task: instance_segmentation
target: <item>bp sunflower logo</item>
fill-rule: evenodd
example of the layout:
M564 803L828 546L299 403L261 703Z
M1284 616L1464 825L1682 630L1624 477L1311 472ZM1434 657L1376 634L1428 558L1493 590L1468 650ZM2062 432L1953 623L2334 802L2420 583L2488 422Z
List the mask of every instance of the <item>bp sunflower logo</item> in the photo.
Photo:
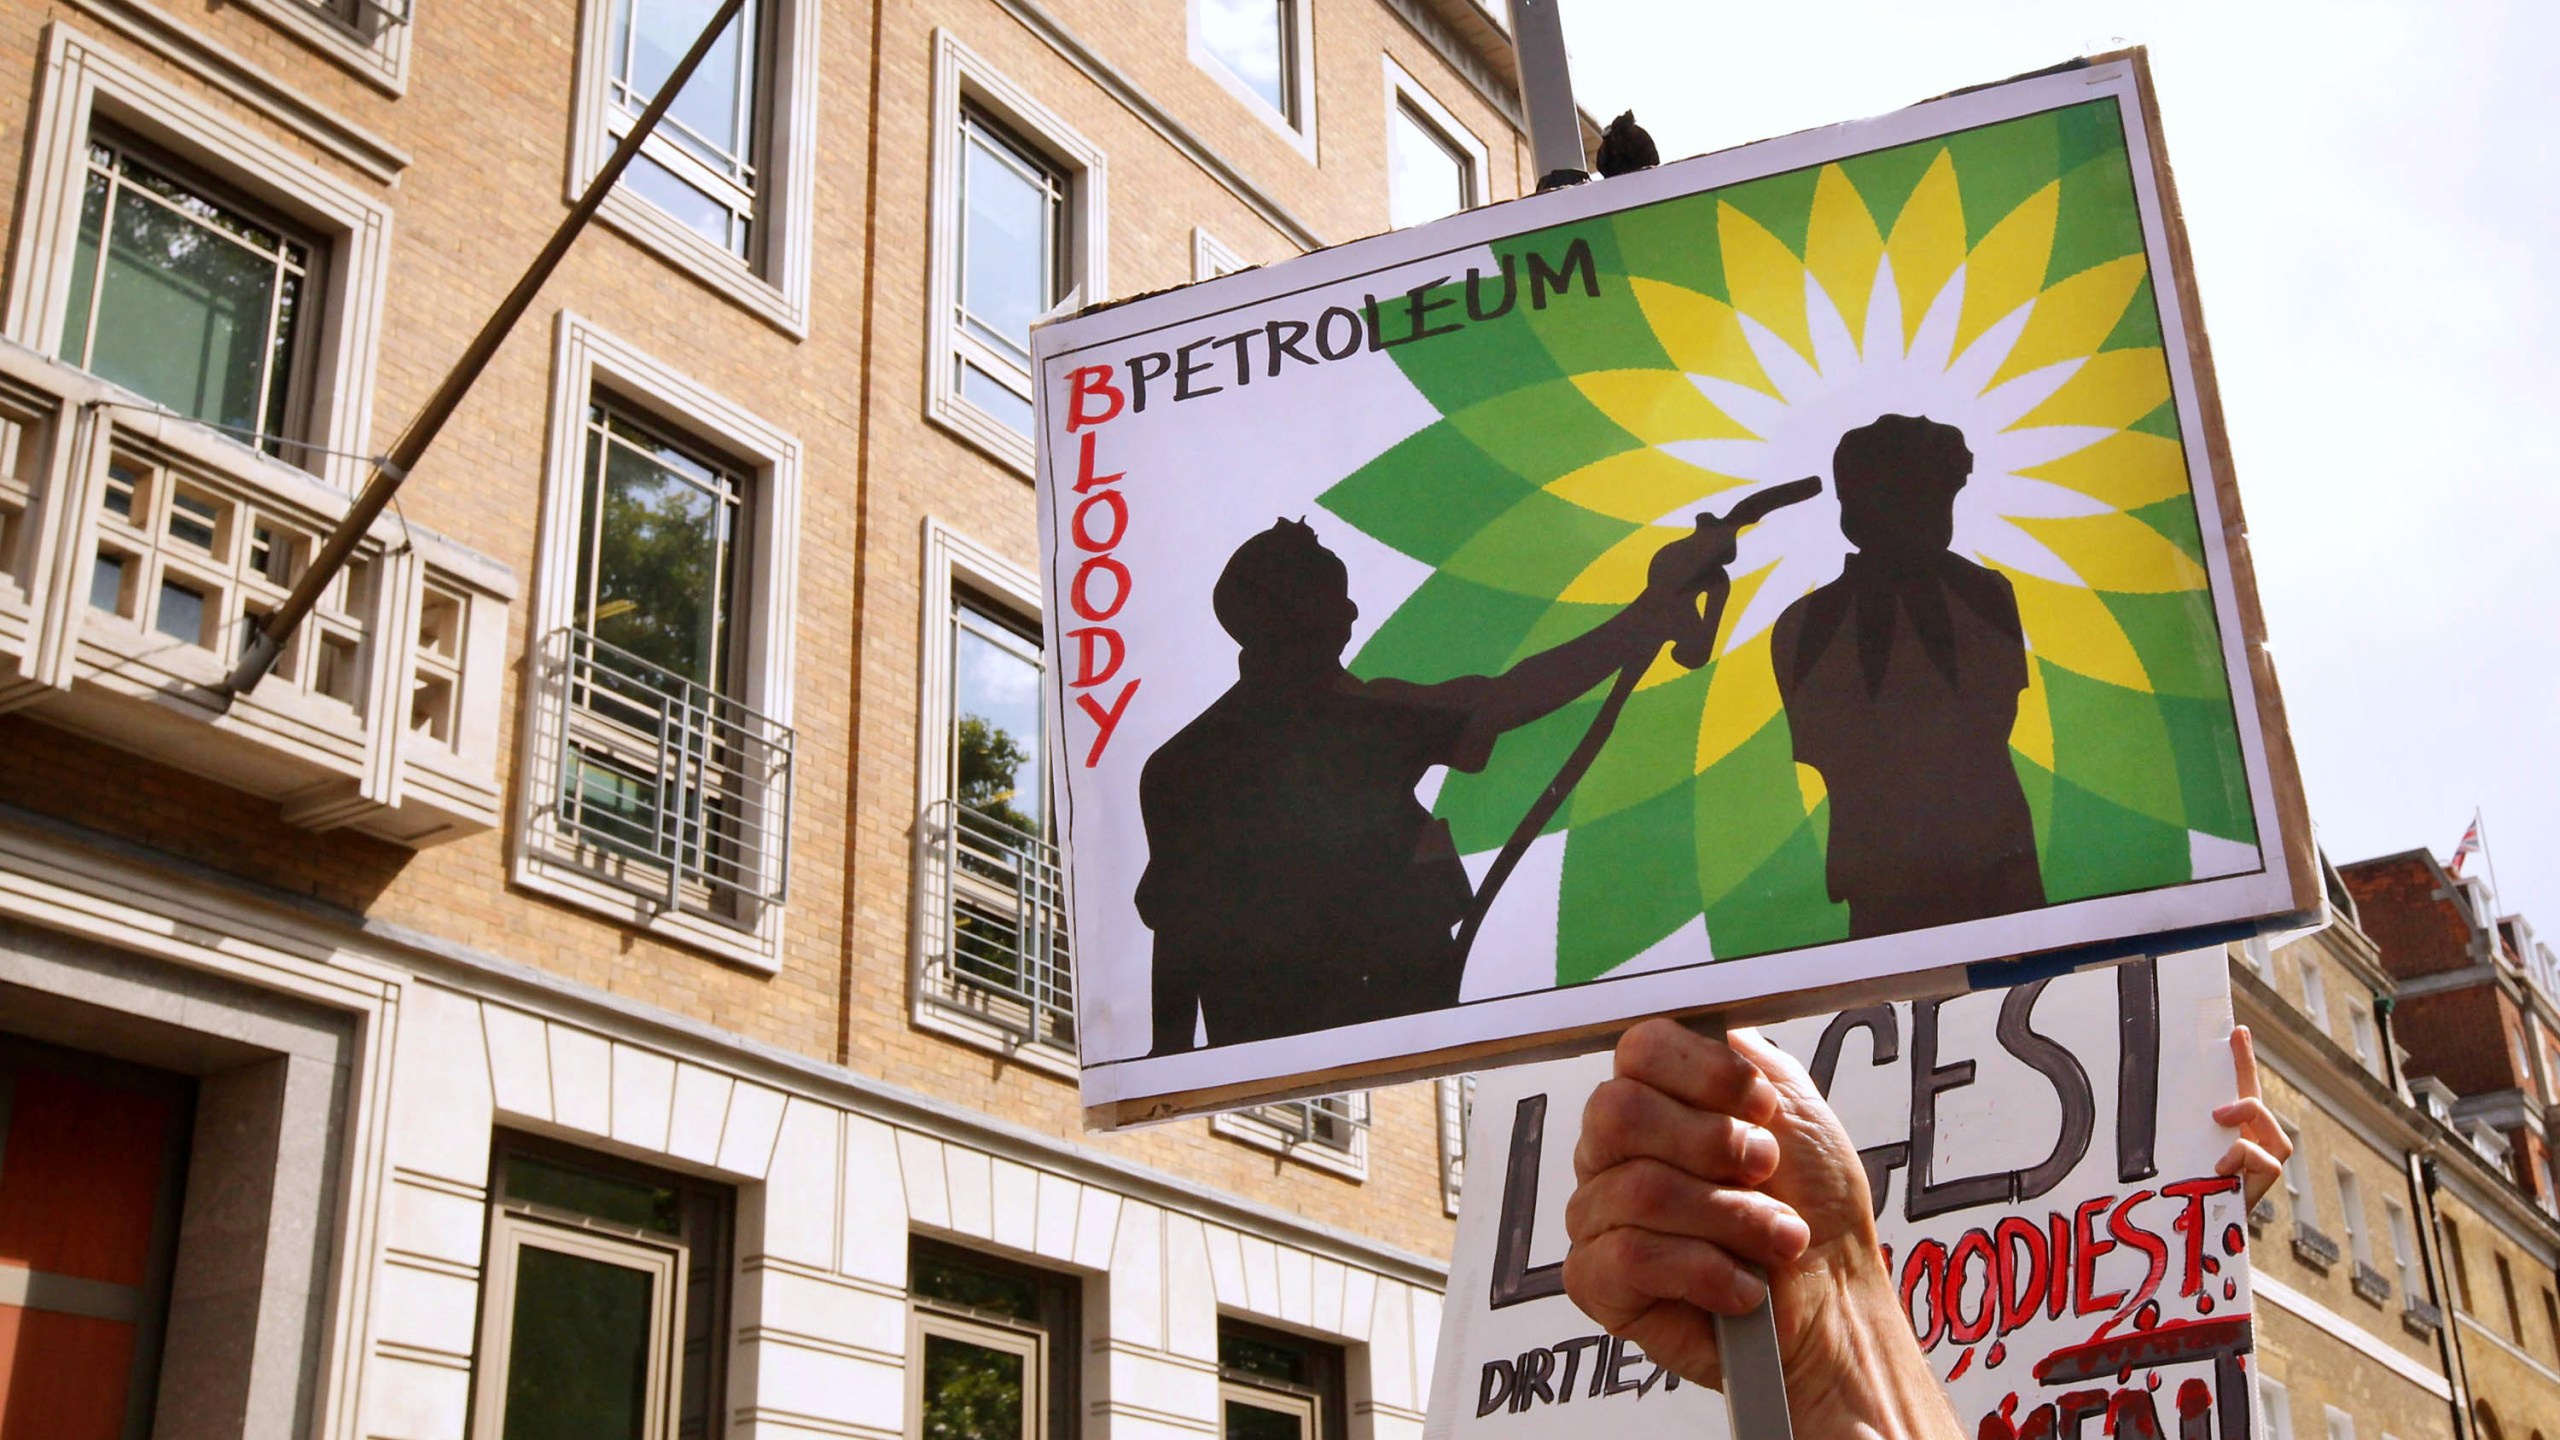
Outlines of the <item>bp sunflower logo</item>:
M1592 626L1638 597L1654 552L1752 489L1829 470L1842 435L1887 415L1921 416L1961 431L1972 458L1947 549L2009 581L2028 660L2008 750L2033 818L2038 880L2049 903L2136 891L2257 868L2256 834L2125 139L2113 103L2097 101L1502 241L1494 259L1511 267L1587 245L1600 294L1543 308L1517 303L1495 320L1390 353L1441 417L1329 489L1322 503L1341 519L1432 569L1354 658L1362 676L1490 674ZM1559 984L1620 970L1697 928L1725 960L1841 939L1850 928L1825 879L1831 808L1819 773L1799 764L1771 648L1781 613L1841 574L1851 547L1830 485L1744 534L1712 661L1694 671L1660 659L1540 844L1551 863ZM1505 738L1483 773L1451 775L1434 802L1466 855L1496 851L1591 723L1597 694Z

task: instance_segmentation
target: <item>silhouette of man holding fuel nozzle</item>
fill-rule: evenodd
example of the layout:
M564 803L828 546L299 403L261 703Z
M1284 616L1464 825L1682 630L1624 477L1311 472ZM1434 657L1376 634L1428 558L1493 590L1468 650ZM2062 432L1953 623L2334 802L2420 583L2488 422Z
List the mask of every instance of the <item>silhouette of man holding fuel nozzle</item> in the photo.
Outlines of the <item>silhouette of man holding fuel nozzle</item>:
M1776 621L1772 657L1797 760L1821 773L1829 794L1828 890L1849 909L1853 939L2041 907L2045 902L2032 819L2008 743L2030 674L2014 589L2004 576L1951 553L1954 502L1974 463L1960 429L1921 417L1886 415L1842 437L1832 467L1843 535L1855 546L1839 578L1793 603Z
M1645 664L1682 624L1696 625L1695 597L1658 584L1594 629L1491 676L1465 676L1433 684L1351 677L1340 661L1357 614L1344 564L1303 521L1281 520L1237 549L1213 589L1213 613L1239 646L1237 682L1147 760L1139 789L1150 858L1135 895L1140 916L1155 931L1153 1055L1192 1049L1197 1026L1215 1046L1321 1029L1456 1004L1465 955L1451 934L1474 898L1445 821L1433 819L1413 792L1431 766L1480 771L1501 734L1546 716L1632 663Z

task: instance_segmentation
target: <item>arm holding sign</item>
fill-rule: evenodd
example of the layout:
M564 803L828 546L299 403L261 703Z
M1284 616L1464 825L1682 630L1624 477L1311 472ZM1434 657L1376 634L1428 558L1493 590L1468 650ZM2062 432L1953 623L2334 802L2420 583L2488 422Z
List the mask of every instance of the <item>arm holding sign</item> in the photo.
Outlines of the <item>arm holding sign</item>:
M1742 1315L1772 1295L1795 1432L1803 1437L1956 1437L1962 1432L1925 1360L1882 1261L1865 1177L1853 1143L1802 1067L1752 1032L1738 1030L1729 1044L1708 1040L1666 1020L1652 1020L1621 1037L1614 1077L1592 1094L1575 1158L1577 1189L1567 1210L1566 1290L1582 1310L1682 1376L1713 1387L1722 1380L1712 1315ZM1769 1278L1765 1284L1742 1266L1758 1266Z

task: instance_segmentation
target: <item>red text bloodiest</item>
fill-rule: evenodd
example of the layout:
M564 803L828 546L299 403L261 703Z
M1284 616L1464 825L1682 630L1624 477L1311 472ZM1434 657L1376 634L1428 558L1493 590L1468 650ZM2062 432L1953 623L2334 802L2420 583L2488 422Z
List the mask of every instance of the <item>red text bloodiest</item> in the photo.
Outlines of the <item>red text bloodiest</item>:
M1125 495L1115 487L1124 477L1123 472L1100 472L1097 463L1098 428L1122 414L1127 396L1114 382L1111 366L1074 368L1069 375L1068 432L1080 435L1075 493L1081 497L1067 525L1072 544L1083 555L1068 585L1068 609L1087 624L1065 632L1074 646L1073 671L1066 679L1078 709L1096 725L1094 738L1083 763L1089 769L1098 763L1141 681L1133 675L1102 699L1097 691L1117 677L1127 653L1120 631L1108 624L1128 602L1134 583L1128 568L1111 554L1129 530L1130 516Z

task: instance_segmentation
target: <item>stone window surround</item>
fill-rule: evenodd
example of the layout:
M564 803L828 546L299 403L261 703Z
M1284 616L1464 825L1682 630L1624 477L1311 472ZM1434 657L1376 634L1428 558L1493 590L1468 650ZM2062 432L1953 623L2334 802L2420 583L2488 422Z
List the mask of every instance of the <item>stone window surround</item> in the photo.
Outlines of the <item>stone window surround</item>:
M1381 113L1382 124L1392 128L1400 104L1410 106L1439 131L1443 138L1462 152L1467 171L1467 188L1470 199L1467 208L1479 208L1488 203L1491 168L1489 148L1391 56L1382 56L1384 79L1384 101ZM1382 202L1391 206L1392 198L1382 194Z
M14 258L4 324L7 336L45 355L58 357L77 240L89 129L95 115L308 227L328 250L318 300L309 415L301 437L338 454L313 456L309 469L334 487L353 494L365 480L374 391L374 364L390 255L390 208L175 87L145 68L57 20L48 27L39 105L31 128L24 182L27 200Z
M1206 47L1203 37L1203 0L1186 0L1187 51L1192 62L1312 164L1318 162L1316 82L1313 27L1314 0L1276 0L1287 6L1288 52L1284 83L1291 88L1298 112L1295 119L1277 110Z
M584 481L586 416L591 392L601 387L743 463L751 474L746 522L748 553L739 566L750 586L735 627L745 680L736 699L787 728L793 707L802 448L795 438L565 309L558 316L550 418L529 634L536 651L527 678L520 730L520 804L511 847L510 879L517 885L768 974L779 971L785 906L761 905L747 928L677 911L656 911L637 896L543 850L536 837L558 796L559 778L545 714L564 701L550 675L549 637L573 620Z
M415 22L415 0L352 0L352 7L371 18L353 25L316 0L231 0L307 43L317 52L388 95L398 97L406 93L409 75L410 32ZM390 11L406 11L396 18Z
M1029 479L1035 455L1031 438L961 396L955 370L962 150L960 119L963 102L986 112L1023 141L1041 147L1069 178L1067 302L1090 305L1107 297L1107 161L1103 152L945 29L935 29L931 137L927 419Z
M1195 226L1193 232L1193 281L1202 281L1248 268L1246 261L1231 248L1203 227Z
M820 0L768 0L767 61L761 73L767 90L758 107L766 128L760 170L760 231L752 264L699 234L625 186L617 186L598 208L597 219L797 341L809 333L819 73ZM571 134L563 198L575 200L615 148L607 127L612 11L611 0L585 0L581 5Z
M0 919L0 987L13 1031L55 1045L193 1076L198 1086L187 1185L158 1380L158 1434L178 1440L249 1433L300 1434L309 1430L331 1300L331 1238L337 1230L356 1036L348 1016L90 940Z
M1047 1044L1024 1043L1019 1036L939 998L928 978L929 948L943 921L929 909L937 901L926 864L920 819L929 806L952 795L955 779L951 771L952 691L955 659L949 628L952 609L962 589L1009 612L1036 631L1043 629L1041 591L1037 576L937 518L927 517L923 529L916 785L919 837L912 877L909 992L911 1022L917 1027L1068 1080L1078 1077L1077 1055Z

